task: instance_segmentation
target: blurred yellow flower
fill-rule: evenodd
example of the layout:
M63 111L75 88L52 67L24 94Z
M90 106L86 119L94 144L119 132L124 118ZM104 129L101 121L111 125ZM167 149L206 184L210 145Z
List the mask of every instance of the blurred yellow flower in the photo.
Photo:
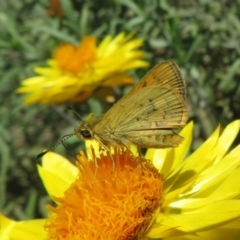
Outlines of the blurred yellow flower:
M68 102L82 101L91 95L95 89L101 86L107 86L128 85L134 83L133 78L126 74L125 71L138 68L147 67L148 63L142 59L144 51L136 49L143 45L143 40L139 38L133 39L133 34L127 34L121 33L116 37L107 36L97 47L95 37L89 36L84 37L77 47L69 43L59 45L54 52L52 59L48 60L49 67L38 67L34 69L38 75L22 81L22 86L16 90L19 93L27 94L24 104L30 104L35 103L46 104L53 103L58 104Z
M195 152L186 157L191 143L193 124L188 124L180 134L186 139L177 149L151 149L147 151L145 158L153 161L141 159L138 163L136 157L132 156L129 152L116 149L112 152L115 160L115 171L112 173L112 162L109 154L100 156L97 162L98 166L97 171L94 162L87 159L94 159L94 150L89 158L82 153L78 157L77 168L57 154L49 153L44 156L42 166L37 166L46 188L57 204L56 206L47 206L50 211L48 220L39 220L16 222L10 220L0 215L1 230L0 239L30 239L35 234L34 240L45 239L87 239L111 240L124 239L173 239L177 240L190 239L240 239L240 184L240 145L230 150L232 144L240 129L240 119L228 125L221 134L219 126L215 131Z

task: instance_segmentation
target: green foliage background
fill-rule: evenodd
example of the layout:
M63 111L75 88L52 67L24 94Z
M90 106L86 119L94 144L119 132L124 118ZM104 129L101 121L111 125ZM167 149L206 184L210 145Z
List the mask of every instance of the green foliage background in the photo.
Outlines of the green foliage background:
M48 59L56 45L65 41L76 43L85 35L95 35L100 40L108 34L115 36L120 32L136 32L136 36L144 39L144 49L147 53L147 59L152 67L161 60L171 59L177 62L183 71L187 83L188 93L188 101L190 120L194 120L195 125L193 149L208 137L218 124L225 126L231 121L240 117L240 0L233 1L221 0L205 0L195 1L187 0L171 1L163 0L155 1L141 0L137 1L127 0L104 0L100 1L62 0L62 6L66 16L62 18L50 16L46 10L49 5L48 0L26 0L18 1L10 0L6 1L0 0L0 92L1 96L0 105L0 211L9 217L18 220L45 217L47 213L44 205L50 201L37 173L35 158L42 150L51 147L60 140L63 135L71 133L79 121L67 110L67 106L33 105L23 106L23 96L15 94L15 89L19 87L21 80L34 75L33 70L34 66L45 66ZM74 105L76 110L84 116L91 112L98 114L105 112L110 106L93 96L85 102ZM74 153L83 148L84 143L75 138L68 140L69 149ZM144 69L132 72L137 82L148 70ZM125 94L128 89L123 87L118 89L117 99ZM63 147L59 146L55 151L64 155L68 155Z

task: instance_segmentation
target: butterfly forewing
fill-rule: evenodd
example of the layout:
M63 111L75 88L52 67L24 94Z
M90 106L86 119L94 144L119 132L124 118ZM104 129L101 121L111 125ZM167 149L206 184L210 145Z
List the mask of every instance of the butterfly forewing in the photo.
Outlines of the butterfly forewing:
M180 95L185 99L186 99L186 85L179 68L176 63L175 63L171 61L165 61L157 65L148 72L141 80L124 98L127 98L136 92L145 87L156 85L166 86Z
M178 128L182 126L186 123L187 117L187 110L184 103L183 99L178 95L167 88L161 87L152 86L144 89L139 90L135 95L127 99L127 100L123 100L122 105L116 105L116 113L114 119L111 120L109 124L110 129L115 127L115 132L123 132L135 130L154 129L163 129L170 128L174 129ZM128 103L126 106L125 102L127 101ZM104 117L103 124L104 124L105 119Z
M155 148L176 146L182 141L181 137L175 134L172 130L184 126L187 120L187 108L185 100L186 96L186 92L185 83L176 64L170 61L166 61L156 66L125 96L120 100L106 113L101 121L94 126L94 132L102 139L105 144L119 144L128 145L132 143L141 147Z

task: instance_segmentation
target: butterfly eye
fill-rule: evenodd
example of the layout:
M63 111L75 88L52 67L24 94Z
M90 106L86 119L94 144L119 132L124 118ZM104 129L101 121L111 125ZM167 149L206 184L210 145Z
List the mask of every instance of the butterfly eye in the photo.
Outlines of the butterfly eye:
M85 129L86 130L81 130L80 132L83 137L87 139L93 138L92 134L89 130Z

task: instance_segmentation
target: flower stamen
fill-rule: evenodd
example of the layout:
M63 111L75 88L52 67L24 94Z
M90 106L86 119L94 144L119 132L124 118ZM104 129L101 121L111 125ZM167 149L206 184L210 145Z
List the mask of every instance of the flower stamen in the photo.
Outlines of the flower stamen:
M59 205L55 207L49 205L48 208L51 212L45 227L48 233L49 239L67 239L72 240L79 239L94 239L99 240L114 239L134 239L138 236L142 235L145 230L148 229L152 214L160 207L163 186L162 177L149 161L145 159L140 159L145 168L140 168L139 164L129 151L120 149L115 149L113 153L108 153L99 157L98 162L99 166L94 184L91 184L95 174L95 166L94 161L89 161L81 151L76 164L80 172L78 177L68 190L66 190L63 198L52 197ZM111 154L114 158L116 167L113 173L112 166ZM95 155L93 150L92 155Z
M75 47L72 45L68 43L62 44L55 50L54 54L54 58L57 62L60 69L63 71L69 72L75 74L85 70L90 63L95 59L96 55L96 38L91 36L85 36L82 41L79 45Z

